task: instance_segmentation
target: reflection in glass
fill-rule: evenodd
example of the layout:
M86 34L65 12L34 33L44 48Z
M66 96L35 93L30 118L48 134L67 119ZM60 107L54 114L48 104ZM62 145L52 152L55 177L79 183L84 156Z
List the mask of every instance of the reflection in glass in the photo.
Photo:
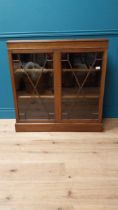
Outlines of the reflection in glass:
M18 98L18 103L19 113L20 119L54 119L54 82L53 61L53 54L51 53L37 53L35 54L14 54L12 55L14 71L15 81L16 90Z
M99 91L100 93L100 80L102 67L103 53L101 52L83 52L81 53L62 53L61 57L62 73L62 119L97 119L98 117Z

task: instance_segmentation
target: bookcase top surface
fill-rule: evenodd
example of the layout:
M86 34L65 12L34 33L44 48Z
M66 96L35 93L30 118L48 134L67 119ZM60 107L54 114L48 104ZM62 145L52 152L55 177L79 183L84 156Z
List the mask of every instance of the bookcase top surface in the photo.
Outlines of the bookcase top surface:
M35 40L9 40L7 41L8 45L10 43L40 43L45 42L43 43L47 42L45 43L50 42L108 42L108 39L98 38L100 39L95 38L97 39L49 39Z
M9 50L37 50L45 49L51 50L49 49L56 50L61 49L59 50L66 49L77 49L81 48L85 49L86 48L91 49L89 48L107 49L108 47L108 39L58 39L59 40L55 39L51 40L13 40L7 41L7 45Z

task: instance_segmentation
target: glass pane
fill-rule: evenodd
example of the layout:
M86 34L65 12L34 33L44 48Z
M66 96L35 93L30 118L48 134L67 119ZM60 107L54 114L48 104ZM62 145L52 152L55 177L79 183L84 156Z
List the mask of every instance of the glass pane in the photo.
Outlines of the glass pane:
M100 82L102 66L103 54L102 52L83 52L81 53L62 53L61 57L62 73L62 119L97 119L98 117L99 91L100 93Z
M14 70L15 83L18 100L19 115L20 119L29 119L33 120L48 119L54 119L54 80L53 59L53 54L51 53L38 53L34 54L14 54L12 55Z

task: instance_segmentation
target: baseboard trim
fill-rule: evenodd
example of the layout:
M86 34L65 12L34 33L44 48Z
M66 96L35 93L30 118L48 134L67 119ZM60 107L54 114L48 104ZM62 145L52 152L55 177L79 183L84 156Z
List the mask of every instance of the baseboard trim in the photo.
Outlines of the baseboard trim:
M15 110L12 108L0 108L0 119L15 119Z
M15 117L15 109L13 108L0 108L0 119L15 119L16 115ZM103 118L118 118L118 111L116 107L114 109L110 107L105 107L104 110Z

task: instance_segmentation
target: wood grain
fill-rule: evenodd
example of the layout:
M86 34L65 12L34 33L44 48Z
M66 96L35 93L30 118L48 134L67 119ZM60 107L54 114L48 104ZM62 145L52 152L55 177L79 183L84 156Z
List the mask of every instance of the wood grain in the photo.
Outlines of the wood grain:
M16 133L14 127L14 120L0 120L0 210L69 210L118 210L118 119L111 119L109 120L105 120L105 128L103 133L74 133L69 132L57 133L50 132L36 133Z
M108 41L107 39L81 39L76 40L70 39L72 40L25 40L27 41L19 40L15 41L13 40L7 42L8 50L10 65L11 73L11 77L13 89L14 100L16 112L16 131L22 132L32 131L36 132L37 131L43 131L41 132L50 131L88 131L95 131L95 132L103 130L102 123L102 112L104 91L106 68L107 57ZM50 121L50 114L44 116L44 111L40 110L41 115L39 115L37 109L33 115L26 117L27 113L21 112L20 108L20 104L18 101L18 92L16 91L13 64L12 59L12 55L16 53L45 53L49 53L49 52L53 53L53 58L54 80L54 93L53 97L49 95L46 95L47 98L53 99L54 103L54 108L51 112L45 111L45 113L52 113L54 121L52 124ZM89 109L83 113L86 115L81 115L75 114L79 112L82 113L83 111L79 105L77 108L73 114L69 113L71 119L78 119L78 123L74 123L70 121L65 110L68 108L66 107L63 114L63 108L62 99L63 91L62 85L63 81L62 76L61 55L63 52L70 53L77 52L75 53L85 52L83 53L91 52L104 53L103 60L103 65L101 75L100 90L97 94L90 93L89 95L85 92L84 97L87 96L87 98L95 98L93 99L99 98L99 105L97 101L97 107L94 111L92 105L93 114L91 114L91 111L89 108L90 103L85 102L85 110ZM88 75L92 71L94 67L91 69L84 69L84 70L80 68L80 71L88 72ZM89 122L85 124L83 119L91 119L92 124ZM29 76L28 75L28 79L34 90L34 86ZM71 93L69 93L69 99L75 100L75 94L74 99ZM49 123L44 123L41 119L49 120ZM63 115L66 115L65 119L69 121L67 122L63 121ZM82 99L83 95L79 94L78 100ZM36 124L32 123L32 119L37 120ZM69 101L70 105L69 109L70 111L73 107ZM83 87L86 81L85 79L80 89ZM45 98L45 95L42 95L41 99ZM28 95L28 99L32 98L32 93L30 98ZM26 123L21 121L26 119ZM30 119L27 124L27 118ZM93 121L98 118L97 122ZM75 71L75 69L71 69L71 71ZM78 84L78 80L76 77L76 81ZM27 100L27 93L25 97ZM66 96L66 99L68 99L68 96L64 95ZM88 115L88 110L90 113L90 115ZM67 69L63 71L69 71ZM37 90L35 90L37 96ZM24 100L24 94L22 98ZM88 76L85 77L86 80ZM30 108L29 112L31 110L31 106ZM35 107L32 109L35 110ZM19 68L17 71L19 72ZM24 104L26 105L26 101ZM29 113L33 113L32 111Z

